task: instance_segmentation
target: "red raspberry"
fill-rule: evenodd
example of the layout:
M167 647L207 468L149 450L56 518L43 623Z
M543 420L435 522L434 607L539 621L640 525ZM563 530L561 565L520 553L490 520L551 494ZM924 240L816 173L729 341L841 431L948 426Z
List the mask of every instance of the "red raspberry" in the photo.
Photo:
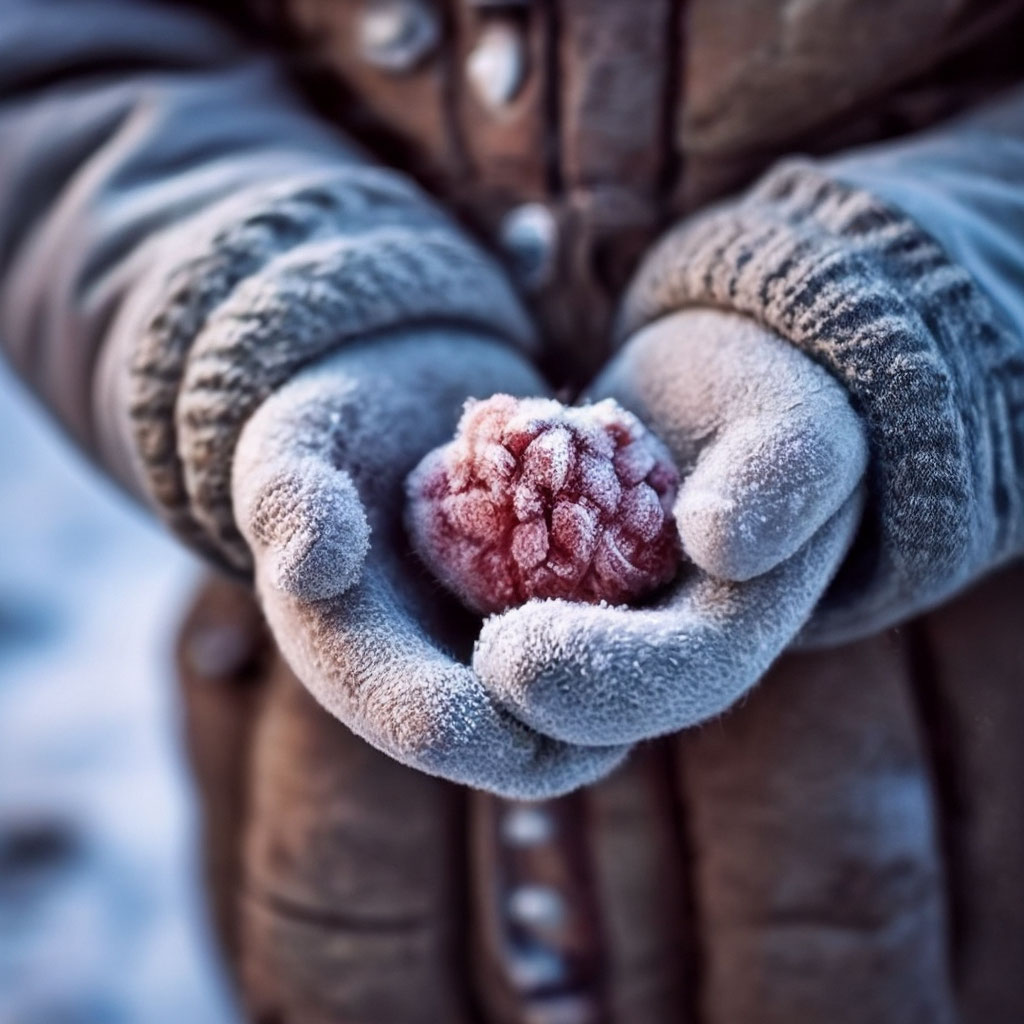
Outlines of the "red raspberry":
M619 603L634 599L673 578L679 557L679 544L672 513L679 475L666 448L630 413L610 399L582 407L565 407L555 400L497 395L483 401L469 401L452 441L428 454L407 478L407 522L415 549L436 575L478 613L498 612L536 597Z

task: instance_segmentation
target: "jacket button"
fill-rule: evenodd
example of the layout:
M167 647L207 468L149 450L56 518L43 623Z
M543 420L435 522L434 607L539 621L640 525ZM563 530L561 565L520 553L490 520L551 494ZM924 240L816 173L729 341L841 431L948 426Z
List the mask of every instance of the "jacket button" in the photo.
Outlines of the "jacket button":
M555 268L558 228L554 216L548 207L541 203L534 202L524 204L509 211L502 220L499 235L499 242L511 266L512 272L519 284L527 291L537 291L552 280Z
M518 804L509 807L502 819L501 826L501 837L505 844L515 847L528 847L541 845L551 841L555 833L555 826L550 814L539 806L524 804Z
M467 57L466 75L477 97L486 108L493 110L500 109L513 101L522 86L526 73L526 53L522 32L511 21L499 20L489 24L484 28L476 45Z
M437 48L440 37L440 27L436 11L421 0L369 0L363 11L359 25L359 41L361 54L368 63L387 72L398 74L411 71Z
M550 935L559 932L566 922L567 910L564 898L561 893L548 886L532 884L525 884L513 890L509 895L507 901L507 914L514 923L538 932Z

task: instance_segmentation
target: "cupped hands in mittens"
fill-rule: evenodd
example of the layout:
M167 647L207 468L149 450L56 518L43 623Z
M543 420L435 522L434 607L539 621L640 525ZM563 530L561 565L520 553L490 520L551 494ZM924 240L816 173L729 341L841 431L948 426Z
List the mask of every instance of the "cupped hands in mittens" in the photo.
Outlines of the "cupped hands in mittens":
M542 394L545 386L527 361L507 345L456 330L416 328L347 345L296 375L262 404L243 429L233 460L232 491L235 519L252 552L257 592L282 654L319 703L363 738L403 763L449 779L507 795L541 797L568 791L604 775L624 757L624 748L563 742L533 729L495 699L472 669L451 652L470 647L478 623L467 619L411 554L402 527L405 477L427 451L449 437L466 399L500 392Z
M508 346L454 330L412 329L346 346L301 372L262 404L242 432L235 456L232 488L236 520L254 556L257 590L283 654L316 698L355 732L405 764L480 788L521 797L551 796L590 782L612 769L634 741L686 727L721 712L751 687L805 624L848 550L859 520L867 448L861 425L841 386L806 356L748 319L716 311L687 311L664 319L638 333L592 387L587 405L549 424L542 414L519 424L514 409L552 410L558 403L513 397L543 395L546 386L529 364ZM580 507L560 511L564 519L600 497L559 464L561 440L569 444L576 469L606 445L604 472L618 474L616 504L603 524L617 551L640 563L647 526L651 542L668 535L684 556L673 581L643 602L638 591L618 594L633 606L536 598L480 622L465 614L413 554L402 526L406 478L428 452L449 439L467 401L498 394L511 403L486 429L522 429L551 458L529 470L551 480L550 537L555 537L554 506L568 498ZM548 567L512 529L506 535L518 567ZM659 507L659 527L618 504L648 497ZM466 565L483 569L495 551L471 549ZM503 470L475 448L500 491ZM543 591L526 589L499 604L505 607ZM662 567L645 581L655 587L672 575ZM423 468L414 477L437 499ZM634 536L618 537L618 512ZM568 439L557 432L580 420Z
M638 332L590 390L592 398L612 397L636 414L670 448L683 478L674 511L684 554L692 564L663 596L643 607L620 607L580 604L562 600L530 602L486 620L472 659L478 676L500 704L539 732L569 743L619 745L683 728L721 712L748 690L804 626L846 554L859 521L868 448L862 426L841 385L798 350L744 317L712 310L689 310L669 316Z

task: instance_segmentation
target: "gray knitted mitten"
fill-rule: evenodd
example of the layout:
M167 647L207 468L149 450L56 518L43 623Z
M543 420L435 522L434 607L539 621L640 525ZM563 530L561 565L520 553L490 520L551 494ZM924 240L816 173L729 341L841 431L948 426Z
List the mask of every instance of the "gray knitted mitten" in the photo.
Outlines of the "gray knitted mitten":
M637 334L594 386L594 397L611 396L642 418L669 447L685 477L674 510L684 550L690 561L669 593L651 605L634 608L571 604L563 601L533 602L490 619L484 625L472 663L486 686L504 706L539 731L571 743L619 744L673 731L720 713L753 685L806 622L847 551L859 519L863 496L858 485L868 461L865 434L840 385L799 351L742 316L693 309L667 317Z
M254 556L258 594L281 650L301 680L325 708L364 738L408 766L502 794L536 798L567 791L600 777L622 760L623 748L579 746L540 734L495 700L457 653L467 654L478 624L448 598L410 551L402 529L405 476L426 452L450 436L466 399L503 391L523 395L543 393L544 385L529 365L508 346L449 330L408 329L376 340L352 344L296 376L264 403L244 427L235 457L232 488L237 522Z
M690 219L668 233L648 255L625 301L619 332L627 339L643 326L682 308L710 307L744 314L812 358L842 384L864 423L871 453L865 523L842 573L815 614L806 636L817 644L832 644L871 634L936 605L997 566L1024 553L1024 340L1008 306L1000 310L978 282L1009 289L1019 265L1006 249L996 223L950 203L921 201L921 222L935 221L947 250L915 220L869 191L846 183L819 166L796 160L780 164L741 199ZM960 173L959 189L976 179L979 189L1008 197L999 209L1019 233L1024 222L1024 204L1020 200L1020 161L1003 155L1024 150L983 135L976 141L1001 155L1004 176ZM911 139L905 157L894 151L883 162L892 185L943 171L943 157ZM1007 283L995 279L992 266L1005 268ZM847 171L870 175L853 161Z
M307 365L345 345L409 324L452 324L528 351L534 346L533 328L497 265L458 231L448 217L402 176L379 168L354 165L287 176L281 183L261 184L208 208L158 240L160 249L122 316L106 358L108 407L116 414L110 447L128 448L137 484L166 522L195 547L244 573L251 568L250 553L234 521L230 490L232 457L241 429L260 403Z

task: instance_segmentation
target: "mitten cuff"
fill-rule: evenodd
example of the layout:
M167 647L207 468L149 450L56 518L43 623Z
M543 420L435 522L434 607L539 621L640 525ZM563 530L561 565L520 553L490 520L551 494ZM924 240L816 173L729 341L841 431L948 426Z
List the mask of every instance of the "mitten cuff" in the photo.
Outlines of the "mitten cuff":
M856 544L807 630L810 641L833 642L872 632L937 603L983 571L1020 552L1024 504L1021 439L1024 434L1024 346L1002 324L973 280L917 225L870 194L833 180L809 162L783 163L741 200L685 222L659 243L645 261L623 304L618 333L623 339L656 318L688 306L718 307L746 314L795 344L841 380L867 426L873 455L868 484L871 499Z
M120 387L128 411L134 474L165 521L189 544L242 572L249 569L249 552L233 521L230 490L231 459L241 428L260 403L299 369L349 341L411 325L453 325L532 350L532 326L501 271L410 183L398 175L374 167L353 167L254 189L219 205L160 239L149 283L134 297L135 323L141 323L141 341L131 341L130 369Z

